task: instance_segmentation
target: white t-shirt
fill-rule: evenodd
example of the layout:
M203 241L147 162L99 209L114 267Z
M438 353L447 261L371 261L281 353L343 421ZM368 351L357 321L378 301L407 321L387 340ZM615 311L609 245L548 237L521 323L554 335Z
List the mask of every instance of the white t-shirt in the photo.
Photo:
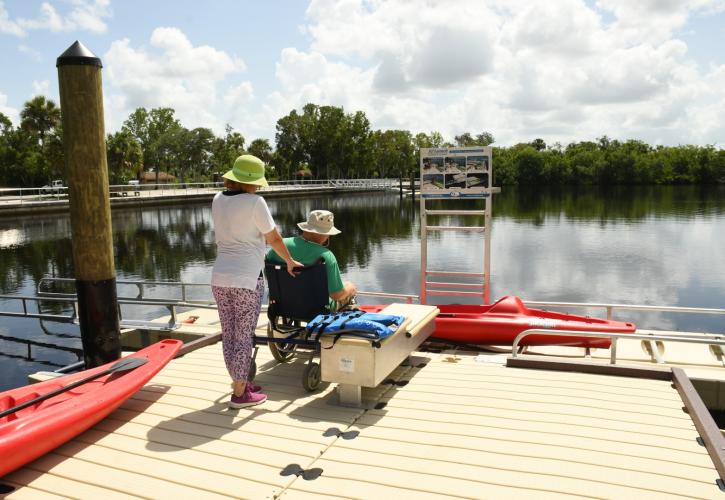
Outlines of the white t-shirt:
M211 283L214 286L237 288L256 289L258 276L263 267L266 246L264 235L274 229L275 225L265 200L259 195L241 192L230 195L220 192L214 197L212 205L212 216L217 247L217 256L213 267Z

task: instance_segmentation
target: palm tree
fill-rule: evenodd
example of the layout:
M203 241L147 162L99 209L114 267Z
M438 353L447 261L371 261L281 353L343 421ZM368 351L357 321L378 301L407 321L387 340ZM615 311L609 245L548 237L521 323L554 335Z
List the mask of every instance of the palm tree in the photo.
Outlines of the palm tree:
M36 96L24 104L24 109L20 112L21 120L21 128L27 131L38 135L41 146L43 145L46 133L57 126L60 122L61 115L60 108L51 100L47 99L43 96Z

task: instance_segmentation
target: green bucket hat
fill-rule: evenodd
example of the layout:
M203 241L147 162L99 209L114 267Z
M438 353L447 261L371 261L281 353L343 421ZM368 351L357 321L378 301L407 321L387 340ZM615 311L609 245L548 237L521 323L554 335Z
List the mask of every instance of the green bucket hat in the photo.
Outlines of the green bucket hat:
M258 158L252 155L242 155L237 158L234 163L233 168L223 175L224 178L241 183L250 184L266 187L268 184L264 176L265 172L264 163Z

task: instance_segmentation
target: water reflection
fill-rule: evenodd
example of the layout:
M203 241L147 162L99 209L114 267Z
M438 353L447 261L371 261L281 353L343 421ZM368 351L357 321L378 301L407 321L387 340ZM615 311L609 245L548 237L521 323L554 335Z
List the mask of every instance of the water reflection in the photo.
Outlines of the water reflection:
M723 188L669 187L598 189L586 188L518 191L509 188L494 197L493 216L491 298L513 293L529 300L603 302L718 307L725 305L725 264L718 250L725 246L725 195ZM318 208L332 210L342 234L332 238L331 245L346 276L364 290L411 294L419 293L420 247L418 202L392 194L375 193L359 195L268 199L268 203L283 235L298 234L297 223L306 220L308 211ZM208 283L215 252L210 203L177 206L113 210L112 215L117 275L119 280L135 279ZM0 294L33 295L41 277L73 277L69 216L65 215L44 215L21 219L0 218ZM478 272L483 271L482 236L472 233L430 232L428 247L429 269ZM77 326L45 324L50 333L46 333L32 320L0 317L0 334L48 341L52 337L66 346L80 345L76 339L59 338L51 334L77 335ZM709 317L692 319L660 314L630 318L641 326L723 332L723 321ZM0 355L0 387L24 383L25 374L44 367ZM442 216L429 218L430 224L483 225L482 217ZM41 348L32 354L45 363L72 362L75 357ZM430 209L477 208L467 200L428 202ZM151 319L165 314L165 309L123 311L126 318ZM12 356L24 355L24 347L3 342L0 351ZM119 295L135 295L135 288L119 289ZM432 303L459 302L445 297L432 299ZM158 287L157 296L170 296L171 292ZM194 298L209 298L208 288ZM8 311L8 305L0 301L1 308Z
M725 211L725 186L615 186L607 188L599 187L561 186L541 188L504 188L501 193L494 196L494 215L507 217L518 222L525 222L540 226L547 220L563 218L605 224L638 222L653 217L671 217L677 219L686 219L700 216L711 217L722 216ZM464 200L443 201L448 208L465 208L466 204Z

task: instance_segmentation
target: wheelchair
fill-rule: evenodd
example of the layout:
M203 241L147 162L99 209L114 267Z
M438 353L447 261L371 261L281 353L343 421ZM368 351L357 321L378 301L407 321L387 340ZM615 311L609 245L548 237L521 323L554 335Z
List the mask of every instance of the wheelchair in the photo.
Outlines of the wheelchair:
M255 359L259 344L267 344L274 359L281 363L289 362L296 356L306 355L308 359L302 377L302 385L306 391L313 392L318 388L321 382L320 364L313 359L320 354L320 342L306 330L305 325L317 315L329 313L329 300L325 262L321 260L314 264L295 269L296 277L291 276L287 271L286 265L266 261L264 271L269 293L267 336L254 336ZM249 380L253 380L256 370L256 363L253 357Z

